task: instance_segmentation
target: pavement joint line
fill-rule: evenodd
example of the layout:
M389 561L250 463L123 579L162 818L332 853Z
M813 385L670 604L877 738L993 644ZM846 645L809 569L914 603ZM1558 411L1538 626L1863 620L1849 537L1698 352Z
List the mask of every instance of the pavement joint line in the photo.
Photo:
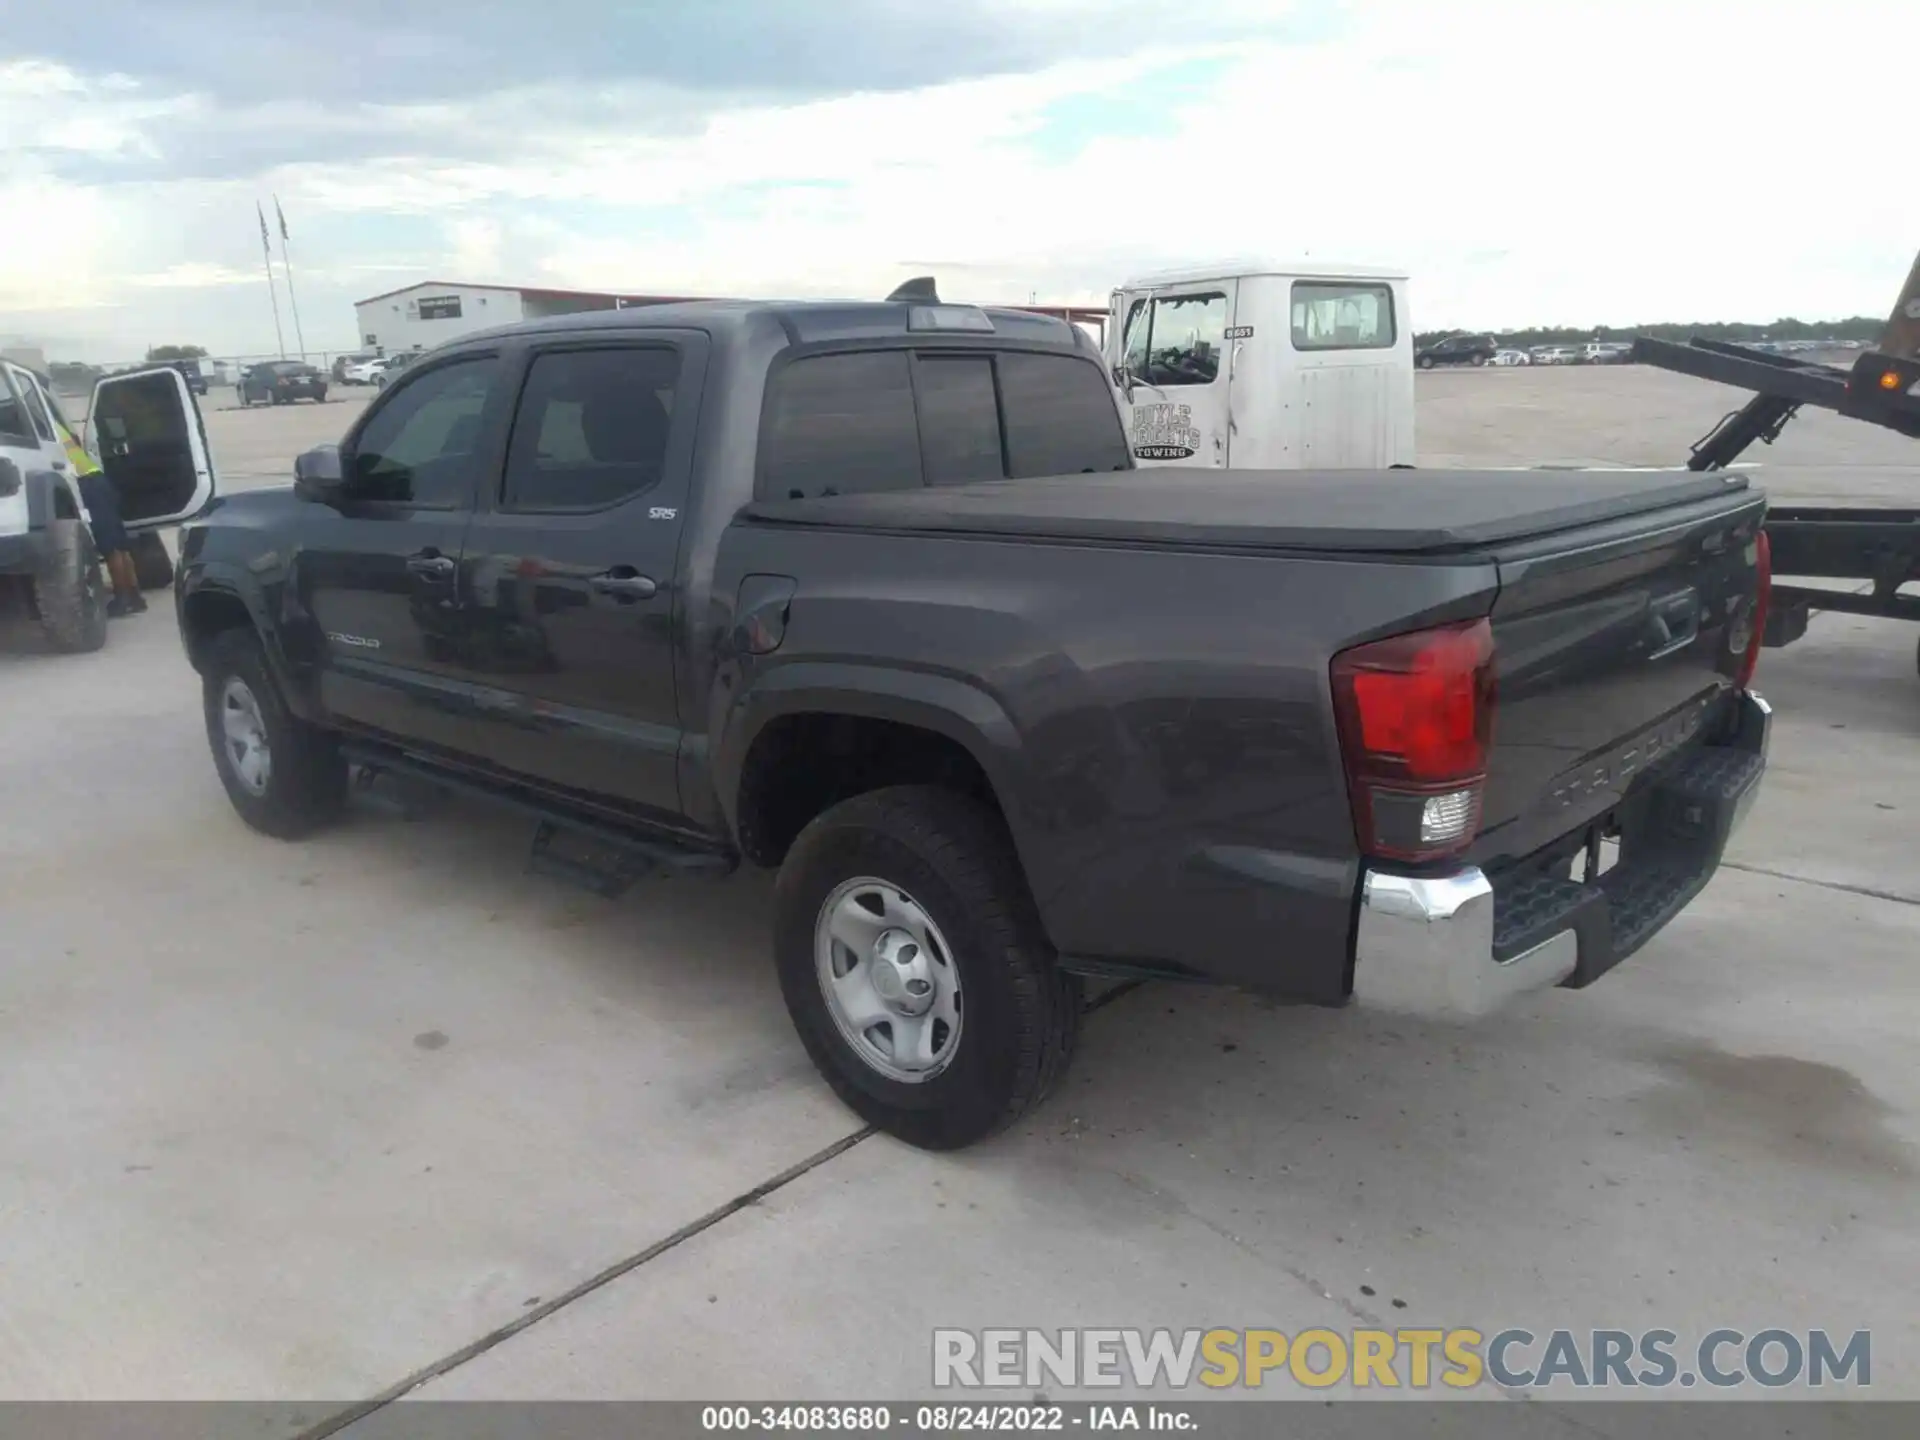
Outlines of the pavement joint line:
M393 1404L424 1385L447 1374L592 1293L621 1278L835 1158L878 1132L868 1125L836 1141L731 1200L721 1204L644 1249L609 1266L575 1286L465 1346L425 1366L382 1391L332 1415L298 1434L294 1440L324 1440ZM1083 1007L1088 1015L1146 984L1140 979L1120 983Z
M590 1294L619 1279L781 1189L877 1133L873 1126L866 1126L835 1141L738 1196L718 1206L638 1252L611 1265L577 1285L463 1347L431 1363L384 1390L330 1416L298 1434L295 1440L324 1440L400 1400L413 1391L476 1358Z
M1871 887L1837 881L1821 879L1774 868L1723 859L1722 866L1727 869L1789 881L1910 906L1920 905L1920 898Z

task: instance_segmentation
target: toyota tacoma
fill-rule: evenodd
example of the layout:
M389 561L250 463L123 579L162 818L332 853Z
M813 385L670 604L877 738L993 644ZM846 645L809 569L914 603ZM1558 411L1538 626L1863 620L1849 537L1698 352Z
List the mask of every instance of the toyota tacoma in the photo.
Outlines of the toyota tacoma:
M270 836L299 837L340 813L352 773L412 777L516 807L534 821L534 860L615 891L645 871L698 875L777 866L773 962L800 1039L837 1094L870 1122L923 1147L967 1145L1026 1113L1058 1081L1075 1047L1085 976L1216 981L1328 1007L1355 1001L1468 1021L1527 991L1590 985L1655 936L1706 883L1763 777L1770 711L1751 690L1768 589L1763 496L1740 476L1664 472L1236 472L1133 467L1108 375L1082 331L1039 314L944 304L928 296L867 303L679 303L530 322L449 342L401 373L338 443L301 456L290 487L221 498L184 530L175 599L218 774L240 816Z

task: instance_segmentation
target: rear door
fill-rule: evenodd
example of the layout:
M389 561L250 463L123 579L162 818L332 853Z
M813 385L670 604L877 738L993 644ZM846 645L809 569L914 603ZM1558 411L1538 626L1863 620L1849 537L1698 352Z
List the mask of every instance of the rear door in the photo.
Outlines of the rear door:
M1411 369L1396 318L1393 289L1387 281L1296 279L1286 283L1287 333L1254 342L1262 355L1286 344L1291 371L1281 406L1246 392L1236 371L1236 413L1245 432L1250 418L1280 411L1293 448L1282 464L1303 469L1375 469L1413 461L1414 400ZM1472 337L1457 337L1442 344L1456 360L1481 341ZM1236 454L1235 464L1249 469L1274 461Z
M206 510L219 491L202 417L186 377L173 367L157 367L99 380L93 390L86 436L119 497L123 520L131 533L181 522Z
M463 544L459 578L464 630L463 669L484 716L476 742L487 759L503 768L586 794L611 796L670 821L679 811L677 768L682 726L675 699L675 637L680 599L678 562L708 339L701 333L662 330L589 340L560 338L529 348L499 482L484 496Z
M1121 354L1128 384L1125 400L1128 440L1136 461L1140 466L1170 464L1224 468L1229 464L1231 352L1238 281L1229 279L1170 288L1131 298L1122 327Z

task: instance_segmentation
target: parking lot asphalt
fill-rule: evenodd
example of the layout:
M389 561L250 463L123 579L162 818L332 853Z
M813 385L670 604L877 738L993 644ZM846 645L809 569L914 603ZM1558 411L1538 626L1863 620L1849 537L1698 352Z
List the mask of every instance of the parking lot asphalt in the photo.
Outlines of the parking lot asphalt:
M1875 1395L1920 1398L1920 1236L1913 1202L1920 1165L1920 880L1909 858L1920 801L1920 692L1913 627L1828 614L1760 670L1779 715L1768 786L1721 876L1655 943L1590 991L1547 993L1470 1029L1274 1005L1232 993L1145 985L1098 1010L1067 1088L1014 1133L959 1156L928 1156L862 1132L814 1076L787 1022L766 955L767 876L650 884L611 904L525 872L522 826L459 801L408 818L363 804L338 831L291 846L246 831L219 790L168 606L158 605L89 657L48 656L16 629L0 636L0 916L0 1096L0 1398L304 1397L323 1410L414 1383L419 1397L913 1396L928 1393L934 1326L1474 1326L1872 1330ZM1656 464L1732 406L1671 377L1625 368L1421 376L1423 460L1477 465L1577 458ZM278 483L298 449L339 435L357 401L208 414L208 431L230 484ZM1830 464L1811 425L1763 457L1797 495L1920 494L1914 458L1848 426Z

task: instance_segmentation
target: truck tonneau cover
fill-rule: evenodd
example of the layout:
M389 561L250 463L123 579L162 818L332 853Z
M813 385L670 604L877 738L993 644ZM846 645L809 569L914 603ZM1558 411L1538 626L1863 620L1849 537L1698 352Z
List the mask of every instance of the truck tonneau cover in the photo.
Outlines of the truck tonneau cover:
M1542 470L1230 471L1158 466L1147 469L753 503L742 512L750 520L783 524L1223 548L1421 554L1467 551L1742 492L1744 476L1679 470Z

